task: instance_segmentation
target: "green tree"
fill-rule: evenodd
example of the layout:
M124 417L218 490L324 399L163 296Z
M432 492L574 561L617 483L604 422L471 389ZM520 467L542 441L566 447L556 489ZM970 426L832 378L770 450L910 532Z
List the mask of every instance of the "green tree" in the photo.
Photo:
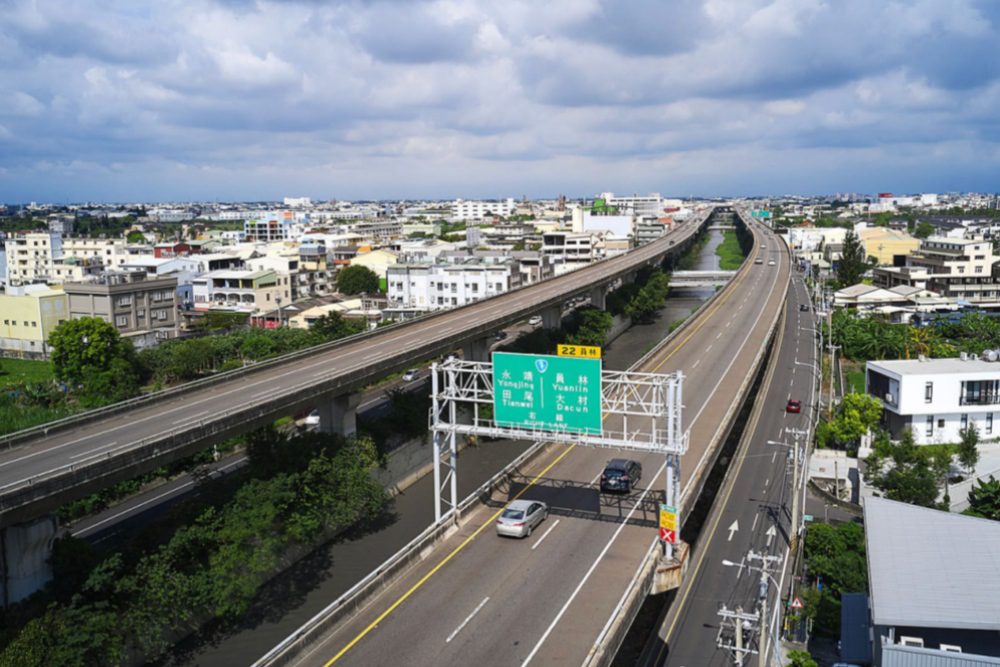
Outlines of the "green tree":
M788 655L789 662L787 663L788 667L818 667L818 664L807 651L799 651L790 651Z
M145 243L146 239L143 233L139 231L130 231L126 237L126 241L131 244L141 244Z
M980 456L978 451L979 437L978 429L974 421L970 421L968 425L959 431L960 439L958 451L958 457L959 461L965 468L970 475L979 461Z
M334 312L330 312L316 319L313 323L311 329L325 340L334 340L361 332L364 328L364 322L357 320L347 320L340 313Z
M650 273L639 289L624 308L624 313L635 321L649 321L663 306L669 292L669 278L662 270L656 269Z
M119 400L136 394L139 386L139 364L131 342L122 338L115 327L99 318L87 317L65 321L55 328L49 336L49 342L53 349L52 356L54 372L57 378L82 391L84 396L88 396L99 402Z
M828 424L825 431L827 438L846 447L856 446L862 437L870 430L875 428L881 419L882 411L882 406L878 399L865 394L851 392L845 395L838 407L836 416Z
M969 506L964 512L965 514L995 520L1000 520L1000 482L991 474L988 480L978 479L968 493Z
M870 267L864 248L859 238L851 229L845 235L841 253L841 257L838 263L836 274L837 281L844 287L854 285L860 282L863 275Z
M566 343L577 345L602 346L606 342L608 333L613 325L613 317L609 312L595 308L589 307L579 310L579 325L575 331L567 336Z
M932 224L925 221L921 221L916 224L913 234L916 238L923 239L927 238L935 233L935 228Z
M938 461L932 466L929 456L919 450L915 442L912 431L908 428L903 431L899 444L876 447L866 461L866 479L888 498L916 505L933 508L937 506L937 501L942 476L941 465L944 461Z
M346 295L354 295L362 293L377 293L379 289L379 279L377 274L369 268L358 265L354 265L343 268L339 271L336 278L336 287L339 292Z

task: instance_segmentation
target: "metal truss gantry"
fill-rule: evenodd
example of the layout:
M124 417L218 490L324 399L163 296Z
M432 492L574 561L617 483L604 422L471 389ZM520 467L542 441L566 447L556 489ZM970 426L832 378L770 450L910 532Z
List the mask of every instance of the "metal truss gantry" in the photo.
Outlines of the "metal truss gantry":
M687 449L687 435L682 429L681 415L683 375L679 372L668 374L643 373L628 371L602 371L601 411L603 428L599 434L497 424L493 419L494 392L492 363L453 359L431 365L432 399L429 428L433 437L435 500L435 522L450 519L457 521L457 445L459 436L469 439L485 437L548 442L586 446L663 453L667 458L665 490L667 504L675 506L679 497L680 457Z

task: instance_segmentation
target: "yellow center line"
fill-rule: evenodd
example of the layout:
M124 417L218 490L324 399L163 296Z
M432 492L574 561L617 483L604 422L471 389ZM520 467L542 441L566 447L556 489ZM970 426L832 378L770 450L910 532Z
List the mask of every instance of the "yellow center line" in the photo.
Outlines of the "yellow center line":
M462 550L502 513L506 507L506 504L491 516L460 544L384 611L379 616L326 663L323 667L328 667L339 660L346 653L375 628L391 613L414 593L429 579ZM512 501L517 499L540 480L547 472L557 464L577 446L575 444L570 446L540 472L519 492L515 495Z
M456 547L426 574L395 601L383 612L328 661L322 667L328 667L338 661L374 629L397 608L417 591L427 581L459 553L489 525L495 521L507 506L507 503L491 516L460 544ZM680 342L652 371L656 372L674 353L681 349L735 291L735 287L749 273L749 269L740 274L727 293L720 298L718 302L701 316L701 320L691 333ZM519 492L510 501L516 500L539 481L543 476L569 454L577 445L571 445L540 472Z
M742 282L749 273L749 265L746 265L747 269L738 275L736 279L729 287L725 294L717 301L704 313L700 317L697 323L683 340L654 367L650 372L656 372L676 353L707 323L715 313L736 291L737 285Z

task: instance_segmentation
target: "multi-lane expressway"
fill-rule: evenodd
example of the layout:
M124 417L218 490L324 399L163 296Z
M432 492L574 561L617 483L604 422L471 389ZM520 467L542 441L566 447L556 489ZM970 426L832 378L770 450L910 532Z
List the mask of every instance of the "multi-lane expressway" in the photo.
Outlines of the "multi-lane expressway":
M15 446L0 452L0 527L39 516L67 501L122 478L138 475L217 441L301 410L357 391L389 373L449 351L467 341L486 338L498 329L548 308L558 316L566 299L629 276L644 266L659 263L667 254L677 254L693 239L711 213L712 208L679 225L663 237L623 255L512 292L350 340L294 355L289 360L264 364L257 368L145 398L126 409L113 408L98 418L74 422L70 427L33 429L29 437L14 436Z
M664 460L660 455L623 453L641 461L645 473L639 488L626 499L602 498L595 485L605 463L616 452L572 446L554 446L533 462L524 480L469 516L461 526L357 613L316 638L291 660L296 665L444 664L505 665L516 664L582 664L655 540L655 502L662 498ZM710 463L709 444L720 442L728 426L724 417L745 387L780 314L791 269L784 243L768 230L752 224L756 243L750 257L762 256L763 264L748 262L724 292L638 370L658 372L682 371L686 375L684 422L690 426L690 445L682 461L682 481L692 490ZM544 500L551 505L551 515L527 541L498 538L492 526L504 503L515 497Z
M790 447L800 444L800 452L807 451L809 425L814 421L816 408L816 335L813 311L799 308L810 303L801 275L795 275L790 286L782 332L740 445L725 482L716 499L696 547L690 570L657 632L639 663L651 666L723 667L733 664L733 652L716 647L720 624L719 607L725 605L730 611L740 607L748 614L758 611L760 571L724 565L724 561L741 564L749 551L777 557L770 570L768 606L773 611L784 593L790 577L788 560L791 532L793 461ZM747 645L759 651L759 632L747 632ZM786 412L788 399L801 400L801 413ZM767 629L769 655L773 650L773 616ZM744 664L756 664L757 656L744 656ZM760 566L760 561L747 564Z

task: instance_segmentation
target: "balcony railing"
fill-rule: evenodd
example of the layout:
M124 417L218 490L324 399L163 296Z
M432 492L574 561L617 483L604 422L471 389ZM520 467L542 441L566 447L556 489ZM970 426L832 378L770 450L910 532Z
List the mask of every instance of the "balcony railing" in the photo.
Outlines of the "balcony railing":
M988 395L984 394L978 397L968 396L960 396L959 404L964 406L969 405L973 406L980 405L1000 405L1000 394L996 395Z

